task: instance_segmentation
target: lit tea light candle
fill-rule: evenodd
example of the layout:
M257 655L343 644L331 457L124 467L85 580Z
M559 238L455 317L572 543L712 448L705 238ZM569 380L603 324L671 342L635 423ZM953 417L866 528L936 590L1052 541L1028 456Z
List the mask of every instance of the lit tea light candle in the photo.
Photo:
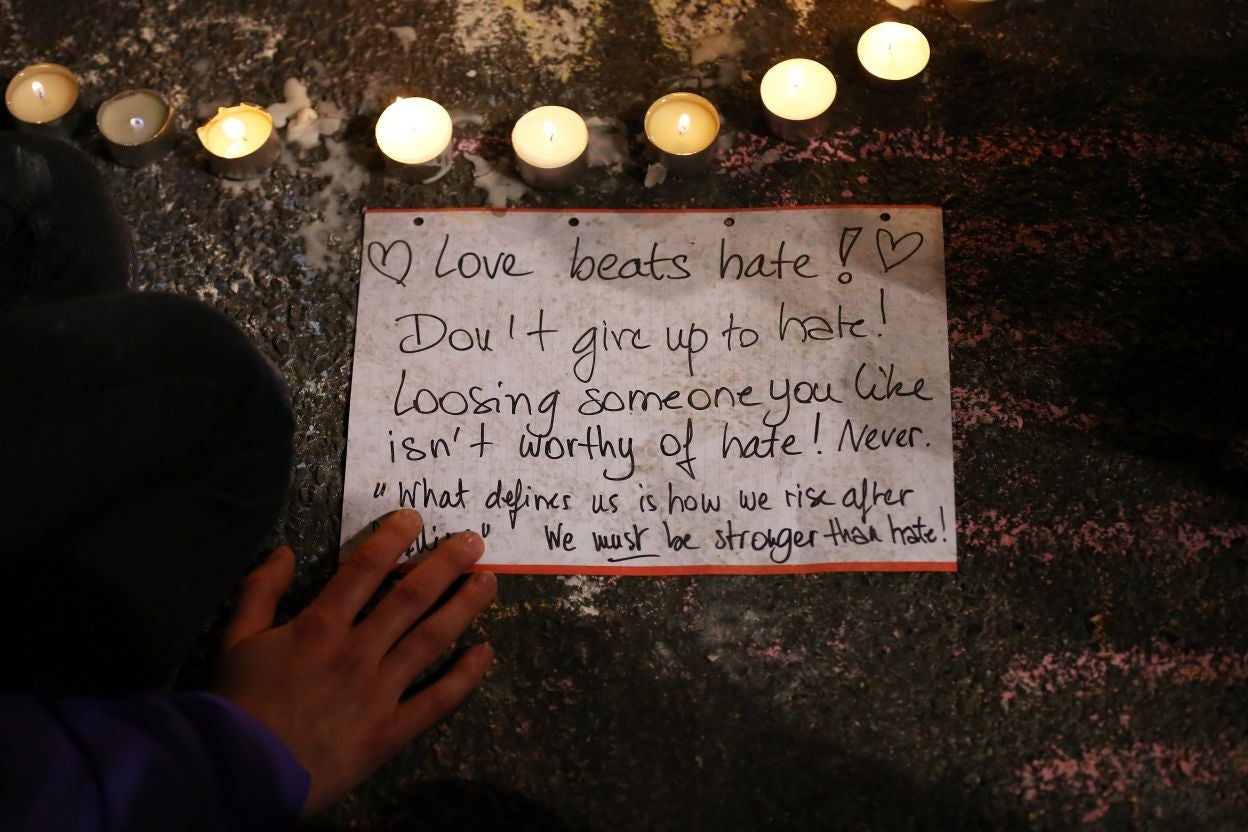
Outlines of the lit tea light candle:
M570 186L587 168L588 128L580 115L568 108L557 106L543 106L532 110L522 116L514 125L511 138L516 157L516 167L524 181L535 188L550 189Z
M823 64L812 60L798 58L783 61L770 68L761 81L760 93L772 131L785 140L806 140L816 137L826 129L831 105L835 99L837 88L834 76Z
M262 108L246 103L227 108L221 107L213 118L196 130L203 147L208 150L212 167L221 176L232 179L242 179L256 176L268 170L280 155L281 146L271 116Z
M1006 5L1006 0L944 0L945 9L952 16L961 21L974 24L982 24L994 22L1003 15Z
M644 130L650 147L669 172L685 175L704 171L714 159L717 151L717 141L721 124L718 112L709 100L693 93L679 92L662 96L649 107L644 119Z
M136 167L149 163L166 154L172 148L174 114L166 99L154 90L140 89L121 93L102 103L97 111L97 125L114 159L121 164Z
M18 72L10 82L6 90L5 103L20 129L67 140L77 125L80 114L78 106L79 86L74 74L64 66L50 63L36 63Z
M928 64L930 57L930 46L924 34L912 25L896 22L882 22L867 29L860 38L857 47L858 58L870 81L889 86L917 79Z
M375 133L378 146L387 160L388 169L401 178L411 181L426 181L437 176L449 166L452 149L452 120L446 109L439 104L426 98L413 97L397 99L383 111L376 124Z

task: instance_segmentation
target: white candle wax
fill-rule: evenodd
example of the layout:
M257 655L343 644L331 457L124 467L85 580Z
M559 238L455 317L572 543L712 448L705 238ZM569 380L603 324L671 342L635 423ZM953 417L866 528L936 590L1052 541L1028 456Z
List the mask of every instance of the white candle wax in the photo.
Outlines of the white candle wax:
M44 124L60 118L72 109L78 98L79 86L73 74L65 67L55 64L42 63L29 66L19 72L11 81L6 90L6 104L10 112L18 121L30 124Z
M583 119L573 110L558 106L542 106L525 113L515 124L512 133L512 144L518 159L537 168L551 169L565 166L574 162L585 152L588 144L588 129Z
M516 156L516 167L524 181L534 187L543 189L569 187L587 169L588 128L579 114L565 107L543 106L530 111L517 120L512 130L512 143Z
M884 22L872 26L863 33L857 45L857 54L860 62L866 71L876 78L885 81L904 81L918 76L927 65L930 58L930 47L925 36L915 27L900 22Z
M276 161L281 151L281 145L273 126L272 117L265 110L254 105L244 103L233 107L221 108L211 120L196 130L203 147L209 152L211 165L222 176L233 179L247 178L263 173Z
M97 114L97 124L103 137L109 141L124 146L131 146L141 144L155 137L169 119L171 109L163 97L150 90L133 90L116 96L101 104Z
M97 111L96 123L113 158L123 165L138 166L154 161L172 149L174 137L173 112L166 99L157 92L147 89L138 89L120 93L101 104Z
M719 134L720 120L717 111L707 99L693 93L673 93L658 99L647 112L644 123L646 136L651 143L662 152L679 156L689 156L703 152L715 142Z
M760 94L764 105L769 112L780 118L792 121L805 121L822 115L833 103L837 90L834 76L823 64L812 60L797 58L783 61L770 68L761 81Z
M214 156L223 159L236 159L244 157L263 147L273 133L273 118L264 110L251 104L241 104L234 107L220 108L215 116L196 131L203 146Z
M375 133L378 146L385 155L396 162L411 165L425 164L439 157L449 146L452 135L452 122L449 114L440 104L425 98L399 98L384 110L376 124Z

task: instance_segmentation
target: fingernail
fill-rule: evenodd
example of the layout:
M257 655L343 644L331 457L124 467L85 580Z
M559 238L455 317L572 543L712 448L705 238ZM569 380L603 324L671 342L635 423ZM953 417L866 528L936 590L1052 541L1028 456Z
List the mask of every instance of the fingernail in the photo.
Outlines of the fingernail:
M479 572L473 575L472 582L474 586L481 589L485 589L497 585L497 578L492 572Z
M421 516L418 511L406 508L397 510L391 513L390 517L399 519L406 525L410 526L421 521Z
M479 556L484 553L484 541L478 533L471 531L465 531L460 533L460 538L469 552Z

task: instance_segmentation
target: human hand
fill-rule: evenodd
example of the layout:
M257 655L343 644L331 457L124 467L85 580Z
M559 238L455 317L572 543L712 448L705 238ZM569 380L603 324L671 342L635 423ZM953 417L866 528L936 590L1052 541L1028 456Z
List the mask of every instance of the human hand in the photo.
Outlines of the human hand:
M472 646L438 679L404 701L401 694L447 650L496 595L497 579L488 571L475 574L432 614L421 620L452 583L481 556L485 544L477 534L467 532L445 539L426 560L401 579L359 623L354 620L420 531L422 523L417 511L394 512L345 562L313 602L289 623L273 628L276 605L294 575L294 553L283 545L244 580L236 611L225 634L214 689L275 731L312 777L304 816L321 810L364 780L372 771L461 702L479 684L492 662L493 652L487 645Z

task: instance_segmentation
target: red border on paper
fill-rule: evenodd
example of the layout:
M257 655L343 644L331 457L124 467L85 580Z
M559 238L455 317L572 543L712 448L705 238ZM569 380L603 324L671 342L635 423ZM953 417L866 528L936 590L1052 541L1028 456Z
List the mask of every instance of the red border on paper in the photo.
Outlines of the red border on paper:
M954 573L958 572L956 562L853 561L790 565L785 564L765 565L724 565L720 564L641 567L629 567L609 565L509 564L476 564L469 571L486 571L498 574L583 575L616 576L626 575L645 576L742 575L797 574L862 572L889 573L923 572Z
M630 213L634 214L655 213L742 213L842 209L882 209L902 207L941 210L939 206L923 204L870 204L817 205L731 208L702 207L692 208L617 208L527 207L492 208L476 206L462 206L423 208L365 208L365 213L445 213L468 212L498 214L514 212L527 213L600 213L611 214Z

